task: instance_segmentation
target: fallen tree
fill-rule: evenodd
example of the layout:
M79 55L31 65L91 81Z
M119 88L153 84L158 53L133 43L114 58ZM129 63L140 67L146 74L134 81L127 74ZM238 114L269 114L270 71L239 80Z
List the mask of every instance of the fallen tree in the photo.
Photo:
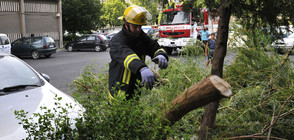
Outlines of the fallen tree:
M192 86L176 97L170 104L170 108L164 112L164 117L169 123L169 125L172 125L179 120L185 115L191 111L200 107L204 106L213 101L219 100L224 97L230 97L232 94L232 90L231 92L230 86L226 81L215 75L212 75L205 79L204 79L193 86Z

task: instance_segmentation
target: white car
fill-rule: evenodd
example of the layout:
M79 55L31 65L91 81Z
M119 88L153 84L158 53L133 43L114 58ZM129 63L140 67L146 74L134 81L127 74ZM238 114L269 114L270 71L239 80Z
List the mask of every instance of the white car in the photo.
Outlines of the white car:
M274 46L281 47L285 47L286 49L290 49L294 44L294 33L293 33L288 36L284 38L278 40L273 43Z
M0 51L10 54L11 54L11 43L9 39L6 34L4 34L0 33Z
M0 138L5 140L9 139L16 140L21 139L25 139L28 135L24 129L22 125L18 124L19 120L16 119L16 115L14 113L15 110L29 112L27 115L27 118L31 117L35 113L42 113L44 111L39 108L42 107L46 107L50 109L56 108L55 102L58 102L54 99L56 96L63 98L60 102L62 107L67 108L65 104L70 104L74 107L68 110L68 117L72 120L75 118L80 117L83 112L84 112L84 108L79 104L71 97L52 86L48 81L50 80L49 76L44 74L40 74L27 64L15 56L6 53L0 52L0 117L1 115L0 124Z

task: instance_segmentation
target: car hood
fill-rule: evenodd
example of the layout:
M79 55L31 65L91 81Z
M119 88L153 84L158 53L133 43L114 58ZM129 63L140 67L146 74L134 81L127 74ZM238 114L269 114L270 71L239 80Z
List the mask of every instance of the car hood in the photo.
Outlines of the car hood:
M277 45L281 46L292 47L294 44L294 38L282 38L284 39L279 39L274 42L273 45Z
M18 124L19 120L17 120L14 114L15 109L19 111L23 110L30 113L27 114L27 118L31 117L34 113L38 113L36 112L42 113L40 107L45 105L48 109L57 108L54 104L57 100L54 100L55 95L62 98L61 102L61 106L66 108L65 103L72 104L73 108L68 110L69 114L69 118L73 119L79 117L79 112L81 115L84 110L73 98L60 91L54 87L50 84L46 82L42 87L38 87L33 89L12 93L8 95L0 96L0 104L1 102L0 111L0 117L1 115L0 124L1 124L0 131L0 139L24 139L28 136L25 131L22 127L22 125Z

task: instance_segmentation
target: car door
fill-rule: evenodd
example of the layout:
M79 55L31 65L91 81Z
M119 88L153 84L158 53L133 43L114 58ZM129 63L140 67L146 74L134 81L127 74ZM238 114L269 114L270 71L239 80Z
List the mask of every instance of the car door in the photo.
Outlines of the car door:
M21 44L20 51L22 52L20 52L22 56L30 56L33 49L31 45L32 41L32 39L30 38L24 38L23 41L22 46Z
M11 49L11 53L17 56L20 56L21 54L22 40L22 38L16 40L10 45L12 46Z
M78 49L85 49L86 44L85 46L86 42L87 36L83 36L85 37L80 37L82 38L78 39L75 45L75 48Z
M87 37L86 46L87 49L94 49L95 47L95 36L93 35L91 35Z

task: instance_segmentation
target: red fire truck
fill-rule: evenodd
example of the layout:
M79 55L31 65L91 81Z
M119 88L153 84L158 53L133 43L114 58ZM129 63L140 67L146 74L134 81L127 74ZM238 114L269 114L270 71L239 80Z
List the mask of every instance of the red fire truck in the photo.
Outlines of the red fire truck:
M213 20L205 8L201 10L199 18L192 17L192 12L184 12L182 9L182 5L176 5L176 7L175 8L171 8L164 10L161 16L161 19L159 27L158 26L159 32L159 38L158 43L163 47L164 47L168 54L171 54L174 49L180 48L187 45L190 42L196 41L193 38L193 31L194 33L193 27L194 23L197 23L197 32L203 29L203 25L208 27L210 32L215 32L217 28L217 17ZM216 20L216 22L213 21Z

